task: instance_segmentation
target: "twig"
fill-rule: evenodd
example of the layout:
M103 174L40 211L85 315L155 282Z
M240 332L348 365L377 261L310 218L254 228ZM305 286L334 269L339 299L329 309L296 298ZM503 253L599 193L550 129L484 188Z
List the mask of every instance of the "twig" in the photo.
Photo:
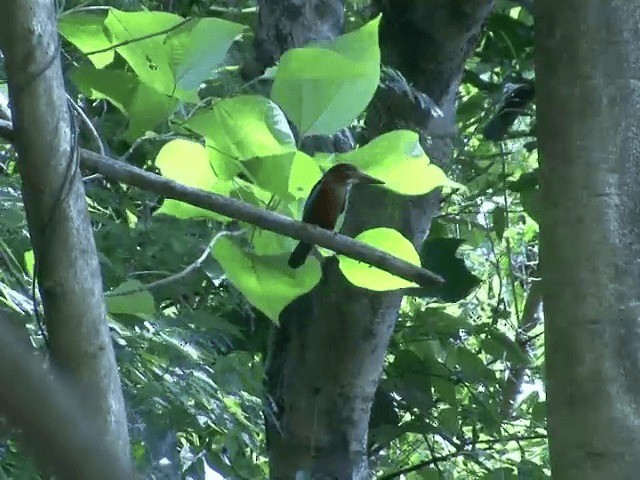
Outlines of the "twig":
M245 233L247 229L243 229L234 232L228 231L222 231L217 233L203 252L196 260L179 272L162 279L131 289L120 291L114 291L105 293L105 296L110 297L126 296L160 287L177 281L185 277L193 271L200 267L209 255L215 244L218 240L224 236L231 235L239 235Z
M82 109L75 103L71 97L67 94L68 103L74 111L82 120L88 130L89 130L100 155L106 155L103 143L98 133L93 124Z

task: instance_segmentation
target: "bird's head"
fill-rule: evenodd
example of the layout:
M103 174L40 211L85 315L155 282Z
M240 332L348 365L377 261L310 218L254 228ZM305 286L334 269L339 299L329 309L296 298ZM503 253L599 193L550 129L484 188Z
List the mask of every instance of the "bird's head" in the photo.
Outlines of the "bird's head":
M347 185L356 183L377 184L384 184L384 182L376 178L366 174L359 170L358 168L351 164L345 163L339 163L330 168L324 175L324 179L330 182L338 184L347 184Z

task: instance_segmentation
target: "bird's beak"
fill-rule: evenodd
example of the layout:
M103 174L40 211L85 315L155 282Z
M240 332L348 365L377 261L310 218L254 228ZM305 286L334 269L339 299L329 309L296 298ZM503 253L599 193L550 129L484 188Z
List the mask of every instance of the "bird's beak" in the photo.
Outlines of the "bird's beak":
M376 178L366 174L360 171L359 171L354 175L354 179L356 182L370 184L384 184L385 182Z

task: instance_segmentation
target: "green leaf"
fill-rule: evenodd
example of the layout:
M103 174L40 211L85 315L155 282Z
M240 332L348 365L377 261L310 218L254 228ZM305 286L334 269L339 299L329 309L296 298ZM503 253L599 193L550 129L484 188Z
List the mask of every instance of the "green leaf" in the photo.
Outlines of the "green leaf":
M437 377L433 377L431 381L435 393L439 398L437 399L443 401L452 406L457 406L458 404L456 393L456 387L454 383L450 380L446 378Z
M188 186L218 193L228 193L231 186L225 182L220 182L214 174L209 163L208 155L203 146L195 142L182 139L177 139L169 142L162 147L157 156L155 163L164 176ZM178 218L214 218L220 221L229 221L230 219L205 209L172 199L166 199L161 207L156 213L162 213L174 216Z
M29 277L33 278L35 262L35 259L34 252L31 248L30 250L24 252L24 259L25 269Z
M211 164L218 177L224 180L230 180L242 170L241 161L257 157L270 156L295 151L295 140L283 113L277 105L263 97L251 95L230 98L219 101L212 108L200 111L185 122L184 126L186 130L196 133L204 137Z
M486 474L481 478L484 480L516 480L516 476L512 468L508 467L502 467L494 470Z
M378 28L380 20L379 16L357 30L339 37L332 42L323 44L315 43L303 48L291 49L282 56L275 77L271 94L272 99L279 104L298 128L301 136L316 134L333 135L339 130L351 124L366 107L376 91L380 77L380 53L378 45Z
M522 460L518 465L518 473L517 480L545 480L551 478L547 475L546 475L542 467L534 462L527 460Z
M523 190L520 194L520 199L522 206L525 211L536 223L540 223L541 217L541 208L540 193L538 188L533 188L535 189Z
M109 70L99 70L90 65L84 65L73 70L71 77L74 83L81 92L93 99L106 99L128 116L130 121L124 139L132 141L147 131L152 130L167 119L176 102L176 100L165 95L140 82L135 75L123 71Z
M485 365L483 361L475 354L466 348L461 346L455 348L455 360L461 371L465 379L470 382L479 382L485 380L492 382L495 382L495 373Z
M94 13L90 13L79 11L63 15L59 18L59 30L62 36L63 36L83 53L100 50L110 47L112 44L111 40L106 35L104 26L105 16ZM96 68L102 68L114 61L115 50L109 50L104 52L88 56L88 58Z
M214 67L222 62L229 48L235 39L246 27L240 24L217 18L202 18L190 22L167 34L166 41L170 65L179 88L186 90L196 89L205 79L210 78Z
M547 417L546 401L540 401L533 406L531 413L531 419L532 423L537 423L538 426L545 425Z
M412 350L406 349L401 349L394 353L394 358L392 363L388 366L387 373L394 385L394 389L402 398L404 402L421 411L426 412L433 406L433 401L431 389L432 373L427 362L426 362Z
M493 328L487 331L489 336L483 339L481 344L485 350L495 358L500 359L504 358L508 361L516 366L527 365L531 362L526 353L519 347L517 343L502 332L498 331Z
M321 272L318 262L307 262L304 267L294 271L288 267L282 256L261 256L245 251L227 238L222 238L216 242L213 251L213 255L222 266L228 278L245 296L247 300L273 321L277 322L281 311L295 298L311 290L320 280Z
M474 325L467 320L464 315L454 315L446 311L446 309L440 306L431 306L425 308L417 315L417 319L424 323L426 330L436 335L442 335L456 338L460 335L460 331L463 330L468 333L473 333L476 329Z
M460 427L458 417L458 408L448 407L439 411L438 414L439 427L444 429L449 433L453 435L457 434Z
M166 34L157 34L163 31L175 26L184 20L180 16L164 12L125 12L111 8L104 23L110 34L114 44L126 43L116 48L118 52L123 57L135 72L141 81L159 92L172 96L178 94L177 87L169 61L168 49L165 40Z
M122 314L134 316L144 319L151 317L156 313L155 304L153 297L147 290L142 290L127 294L122 295L124 293L143 288L145 287L141 282L134 280L128 280L109 292L112 295L108 295L105 300L109 314ZM113 295L118 293L122 294L120 295Z
M388 291L417 285L413 283L372 266L344 256L338 255L340 269L347 279L354 285L376 291ZM419 257L411 242L404 237L398 231L388 228L378 228L364 231L356 237L356 239L416 265L419 265Z
M295 244L293 240L288 237L268 231L269 230L256 229L251 235L251 244L256 254L263 256L266 255L276 255L285 253L290 254L293 249ZM313 259L309 259L308 261L313 261Z
M379 136L364 146L354 151L336 155L337 161L351 163L371 175L384 181L385 187L403 195L422 195L442 186L460 186L447 178L443 171L437 166L432 164L420 145L417 133L406 130L397 130Z
M277 195L283 200L288 202L298 199L306 199L314 185L321 178L322 173L316 162L309 156L303 152L295 150L277 155L252 159L245 162L244 166L258 186Z

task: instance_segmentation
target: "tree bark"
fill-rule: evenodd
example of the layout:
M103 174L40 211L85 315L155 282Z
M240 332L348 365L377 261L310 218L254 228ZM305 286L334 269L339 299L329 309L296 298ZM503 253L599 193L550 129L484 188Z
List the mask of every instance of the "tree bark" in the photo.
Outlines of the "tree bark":
M342 276L333 258L323 266L323 278L313 291L290 305L281 316L281 325L274 333L267 367L269 403L266 420L271 477L275 479L293 479L298 472L305 472L313 478L363 479L371 477L367 455L367 429L372 401L382 370L387 346L394 327L402 297L399 292L379 293L356 288ZM491 0L440 1L405 0L375 2L384 15L381 30L383 61L399 68L404 75L438 103L445 113L444 118L434 120L427 111L409 120L393 117L393 95L384 95L384 85L374 104L380 120L367 123L374 136L402 125L432 137L423 145L433 160L446 163L450 157L455 133L455 98L464 62L479 36L482 23L494 4ZM300 46L317 34L321 38L336 35L342 22L342 2L323 0L305 2L319 8L299 9L297 0L279 1L262 0L258 38L259 44L257 50L278 53L258 59L275 59L288 48ZM343 231L352 236L366 229L381 226L396 228L417 246L424 240L438 203L438 195L407 198L387 192L368 192L355 186ZM297 31L296 24L304 25L307 33L302 40L294 35L275 35L261 30ZM298 12L297 16L281 14L274 18L266 14L275 8Z
M42 467L48 468L61 479L104 480L115 480L132 479L134 474L128 458L115 451L113 443L108 443L97 426L101 419L86 413L85 395L66 377L45 364L44 358L30 350L30 342L24 330L18 332L13 329L9 318L0 312L0 383L5 387L0 390L0 413L19 433L19 438Z
M640 76L640 3L624 1L602 2L595 0L536 0L535 5L538 134L541 157L541 253L544 301L549 436L552 477L565 480L636 479L640 470L640 384L637 379L640 368L640 155L640 87L637 80Z
M70 373L89 397L88 407L99 423L99 434L121 457L125 463L129 463L129 441L122 392L107 322L99 265L77 160L76 134L67 103L60 63L55 7L53 0L13 0L5 3L0 25L0 40L8 76L19 169L22 178L23 198L36 261L36 267L50 341L51 358L61 370Z

